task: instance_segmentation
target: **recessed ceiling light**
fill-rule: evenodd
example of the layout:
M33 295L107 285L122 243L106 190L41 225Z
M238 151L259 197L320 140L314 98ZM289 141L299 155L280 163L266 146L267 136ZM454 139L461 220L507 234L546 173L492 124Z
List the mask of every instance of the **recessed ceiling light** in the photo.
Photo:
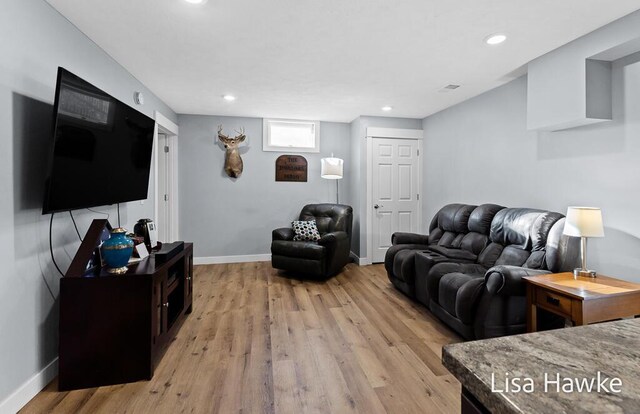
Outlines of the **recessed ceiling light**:
M207 2L207 0L183 0L185 1L192 4L203 4Z
M381 109L386 112L391 111L393 108L390 106L383 106Z
M235 101L236 99L236 97L232 95L230 95L226 94L228 95L223 95L223 99L229 102Z
M508 37L504 34L493 34L485 38L485 42L490 45L496 45L504 42L507 38Z

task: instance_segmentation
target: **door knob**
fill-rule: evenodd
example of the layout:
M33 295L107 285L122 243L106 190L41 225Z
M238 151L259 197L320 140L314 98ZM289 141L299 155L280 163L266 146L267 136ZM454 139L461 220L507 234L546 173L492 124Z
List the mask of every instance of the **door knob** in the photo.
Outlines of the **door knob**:
M381 207L385 207L382 205L375 204L374 207L375 209L379 209Z

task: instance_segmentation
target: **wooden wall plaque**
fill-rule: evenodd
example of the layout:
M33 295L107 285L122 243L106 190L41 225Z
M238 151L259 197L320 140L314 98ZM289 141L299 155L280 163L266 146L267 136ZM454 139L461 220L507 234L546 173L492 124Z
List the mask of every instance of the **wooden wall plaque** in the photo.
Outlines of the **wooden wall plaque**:
M291 182L307 182L307 173L308 165L307 161L303 156L297 155L282 155L276 159L276 181Z

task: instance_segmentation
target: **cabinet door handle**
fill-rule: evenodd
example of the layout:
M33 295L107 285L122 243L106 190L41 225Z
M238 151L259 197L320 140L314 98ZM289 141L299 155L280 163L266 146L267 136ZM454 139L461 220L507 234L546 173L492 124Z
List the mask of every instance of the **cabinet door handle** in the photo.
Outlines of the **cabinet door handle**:
M560 304L560 300L557 298L552 297L547 295L546 300L549 303L555 306L559 306Z
M191 277L187 277L186 279L187 281L191 281L192 278Z
M168 308L169 306L169 302L167 302L163 304L163 306Z

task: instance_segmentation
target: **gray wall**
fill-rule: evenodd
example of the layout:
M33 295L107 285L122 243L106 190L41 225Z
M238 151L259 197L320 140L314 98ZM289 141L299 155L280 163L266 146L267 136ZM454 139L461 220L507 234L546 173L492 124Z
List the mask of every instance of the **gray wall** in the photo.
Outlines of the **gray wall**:
M613 121L559 132L527 132L526 125L527 79L524 77L427 118L422 122L425 131L424 188L424 227L442 205L452 202L477 203L492 202L514 207L521 206L543 208L565 213L568 205L591 205L602 207L606 236L602 239L591 239L589 243L589 265L600 272L640 282L640 221L638 217L640 170L640 54L613 62Z
M136 108L153 117L155 109L177 122L177 116L123 68L42 0L4 0L0 17L0 146L0 258L3 268L0 278L0 402L57 357L57 342L59 277L52 266L48 246L48 216L41 216L44 175L44 168L51 138L51 119L57 67L63 66L131 105L135 89L146 94L146 105ZM53 229L55 254L61 266L65 271L79 244L68 215L56 215ZM123 223L130 226L140 216L153 214L153 201L144 204L130 202L122 208ZM81 233L86 231L91 220L102 216L81 210L77 215ZM115 217L114 208L106 207L101 209ZM53 296L49 293L46 283L50 286Z
M420 119L365 116L361 116L350 122L351 156L351 164L354 166L349 177L349 200L356 213L354 219L354 235L352 239L352 251L361 258L365 257L367 252L366 227L366 133L367 127L395 128L410 129L422 129L422 124Z
M262 151L262 118L252 118L180 115L179 162L180 226L181 238L194 242L195 256L203 257L270 254L271 231L276 228L290 226L290 222L297 217L303 205L310 203L335 202L335 181L320 178L320 159L333 154L345 160L345 178L351 175L349 136L349 124L322 122L320 126L320 153L302 153L308 162L308 183L275 182L275 160L284 153ZM217 128L218 124L223 124L226 134L233 135L235 129L245 128L247 138L241 148L244 170L240 179L230 179L223 171L225 151L217 141ZM339 181L342 204L347 201L346 178Z
M534 60L528 64L529 87L528 92L528 129L558 130L558 126L578 125L577 120L584 126L587 117L608 117L608 110L599 106L608 102L605 96L593 96L593 79L588 79L587 74L593 75L598 65L590 61L588 72L586 60L592 58L607 60L613 60L612 55L617 59L629 54L630 50L639 51L640 47L637 43L640 38L640 11L637 11L577 39ZM596 77L595 82L605 84ZM620 48L625 51L621 55ZM592 113L595 108L600 109Z

